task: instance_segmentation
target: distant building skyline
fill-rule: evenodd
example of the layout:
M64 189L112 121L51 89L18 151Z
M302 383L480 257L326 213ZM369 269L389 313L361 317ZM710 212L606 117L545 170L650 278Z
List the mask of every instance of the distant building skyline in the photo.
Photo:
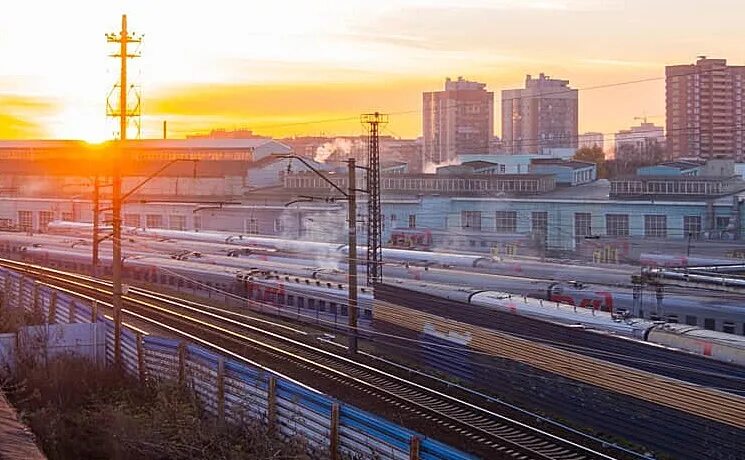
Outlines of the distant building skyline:
M506 90L502 90L502 140L507 151L514 153L540 153L547 149L564 148L578 148L578 91L569 87L569 80L554 79L540 72L538 79L527 74L524 88Z
M654 123L643 122L638 126L633 126L628 129L617 132L614 137L615 149L614 157L617 160L633 162L643 162L651 160L650 155L654 154L658 155L662 153L665 146L665 135L663 127L654 125ZM661 160L663 158L658 158L653 161Z
M712 59L701 56L694 64L666 66L666 126L669 152L672 158L695 156L706 158L724 157L741 160L745 157L743 127L745 123L743 89L745 78L745 66L728 66L726 59Z
M424 163L442 164L452 161L459 155L473 153L488 153L494 136L494 93L486 90L486 84L467 80L459 76L456 80L446 78L444 91L424 92L422 96L423 144Z
M604 140L605 134L598 132L587 132L579 135L578 148L588 148L599 147L602 151L604 148Z

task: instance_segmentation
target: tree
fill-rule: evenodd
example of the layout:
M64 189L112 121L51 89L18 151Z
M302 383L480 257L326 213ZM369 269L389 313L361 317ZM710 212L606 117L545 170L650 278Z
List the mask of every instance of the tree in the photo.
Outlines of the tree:
M573 157L574 160L595 163L597 166L597 178L608 178L608 170L604 151L598 146L594 146L592 147L583 147L577 150L577 151Z

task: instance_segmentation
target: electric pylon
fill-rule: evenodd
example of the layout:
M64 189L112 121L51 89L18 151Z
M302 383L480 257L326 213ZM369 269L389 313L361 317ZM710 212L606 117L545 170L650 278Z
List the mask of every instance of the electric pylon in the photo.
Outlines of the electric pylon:
M382 232L380 190L380 157L379 134L380 126L388 123L388 114L370 113L361 115L361 121L368 131L368 160L366 177L368 196L367 269L367 281L371 286L382 281Z
M141 43L142 39L127 31L127 16L122 14L121 32L106 34L107 42L117 44L119 50L110 56L120 59L119 103L118 110L114 110L107 98L107 113L111 116L118 116L120 124L119 145L113 149L112 194L113 227L112 244L113 248L112 255L112 297L114 328L114 357L117 368L122 369L121 342L121 315L123 290L122 281L122 253L121 249L122 205L122 179L121 168L126 147L128 121L130 117L138 116L140 110L139 100L132 110L128 105L127 65L128 59L138 57L140 52L131 52L127 49L130 43Z

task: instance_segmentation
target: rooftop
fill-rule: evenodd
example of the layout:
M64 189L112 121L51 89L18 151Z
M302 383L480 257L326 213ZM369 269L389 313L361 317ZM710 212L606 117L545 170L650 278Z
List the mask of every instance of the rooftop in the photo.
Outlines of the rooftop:
M560 166L569 167L573 169L582 169L595 166L594 163L575 160L565 160L557 158L549 158L547 159L537 158L531 160L531 164L536 166L541 165L553 165Z
M613 182L634 181L644 182L653 181L678 182L713 182L736 181L742 178L738 175L728 176L712 176L700 175L696 176L668 175L627 175L611 179Z
M685 161L671 161L669 162L663 162L658 165L654 165L651 167L658 166L663 166L683 170L695 168L702 166L700 163L697 163Z
M494 167L498 166L498 164L492 162L480 160L473 160L475 161L470 161L464 162L460 165L471 167L475 169L488 168Z

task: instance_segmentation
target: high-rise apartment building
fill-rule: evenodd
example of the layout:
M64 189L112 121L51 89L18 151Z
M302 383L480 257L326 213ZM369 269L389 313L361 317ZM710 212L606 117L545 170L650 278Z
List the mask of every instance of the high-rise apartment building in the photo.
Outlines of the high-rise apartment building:
M553 79L541 73L537 79L527 75L524 89L506 90L502 91L502 135L505 148L512 153L542 153L548 149L577 148L578 144L578 91L569 87L569 81Z
M695 64L666 66L666 123L668 152L672 158L697 156L705 158L726 157L740 161L744 158L743 111L743 81L745 81L745 66L728 66L725 59L709 59L701 56Z
M592 148L597 147L603 151L604 145L604 134L597 132L588 132L579 135L578 148Z
M486 90L486 84L466 80L460 77L456 80L446 79L445 91L429 92L423 93L423 150L425 163L439 164L451 162L460 154L479 153L488 153L494 133L494 93Z

